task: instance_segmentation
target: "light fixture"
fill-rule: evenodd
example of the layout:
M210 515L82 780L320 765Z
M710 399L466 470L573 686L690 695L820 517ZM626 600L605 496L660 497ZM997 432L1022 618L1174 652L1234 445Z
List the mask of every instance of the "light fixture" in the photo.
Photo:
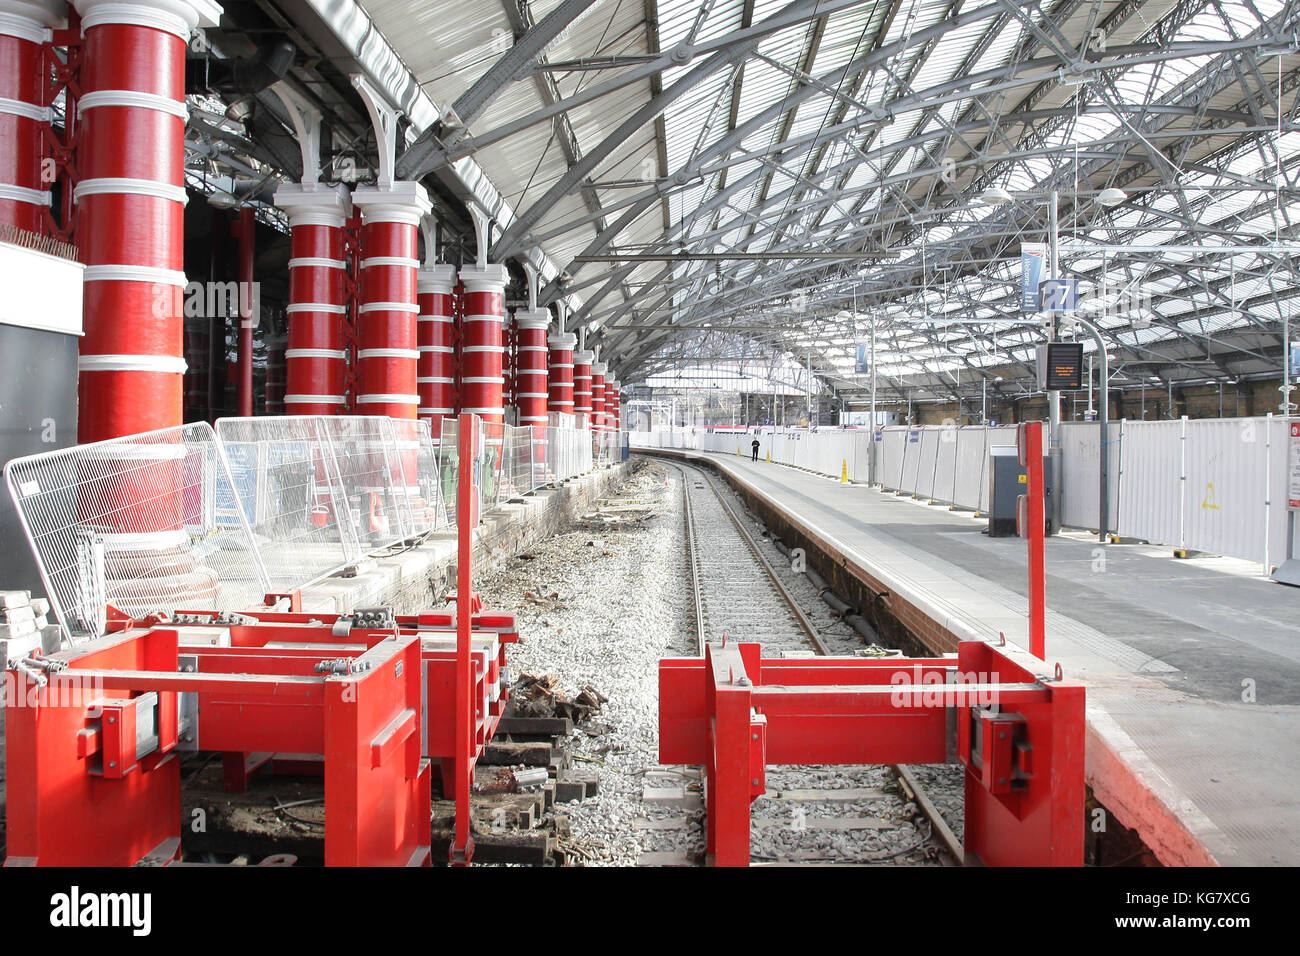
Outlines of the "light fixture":
M1109 187L1100 191L1097 195L1096 199L1099 204L1110 209L1122 203L1128 198L1126 193L1121 189L1113 187Z
M987 205L1001 205L1009 203L1013 201L1013 196L1006 190L999 187L989 187L979 197L980 202Z

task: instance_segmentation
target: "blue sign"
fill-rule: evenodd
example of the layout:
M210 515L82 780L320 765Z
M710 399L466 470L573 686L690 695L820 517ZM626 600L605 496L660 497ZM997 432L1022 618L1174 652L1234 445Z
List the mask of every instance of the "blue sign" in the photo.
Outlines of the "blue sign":
M1049 279L1041 282L1039 288L1040 311L1053 312L1063 312L1078 311L1080 294L1077 279Z
M1021 312L1036 312L1040 310L1039 299L1039 287L1045 272L1045 264L1047 256L1047 245L1039 243L1022 243L1021 248Z
M870 371L869 354L869 349L867 345L861 344L856 344L856 355L855 370L856 374L866 374Z
M915 443L919 442L921 433L920 429L913 429L909 431L909 443Z

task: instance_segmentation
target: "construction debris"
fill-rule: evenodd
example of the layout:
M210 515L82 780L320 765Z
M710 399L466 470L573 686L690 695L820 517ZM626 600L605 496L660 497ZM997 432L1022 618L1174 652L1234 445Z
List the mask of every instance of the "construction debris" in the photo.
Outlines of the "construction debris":
M538 718L552 717L565 718L576 724L581 724L600 711L601 707L609 699L588 684L571 700L558 688L559 678L552 674L538 675L522 674L511 691L511 716Z

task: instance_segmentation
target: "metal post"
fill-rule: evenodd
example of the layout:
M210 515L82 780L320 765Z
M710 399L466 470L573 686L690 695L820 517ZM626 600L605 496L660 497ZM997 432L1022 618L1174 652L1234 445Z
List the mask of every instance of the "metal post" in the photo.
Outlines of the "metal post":
M251 417L253 413L253 328L256 317L252 315L255 299L252 293L254 277L255 212L251 206L245 205L240 209L239 268L238 310L239 314L237 365L237 412L240 417Z
M1049 424L1047 446L1051 471L1051 499L1050 503L1051 525L1053 533L1059 532L1061 515L1060 446L1061 426L1060 391L1048 391ZM1050 193L1049 218L1049 278L1055 280L1059 278L1059 193L1054 188ZM1056 322L1053 318L1049 341L1054 341L1058 338Z
M870 349L871 371L870 394L871 441L870 468L870 482L876 484L876 440L877 416L877 384L875 342L875 334L876 330L875 315L873 310L870 319Z
M473 480L473 465L477 449L478 419L474 414L462 414L459 419L458 436L459 470L457 494L457 526L458 548L456 617L455 718L455 835L450 851L450 863L468 866L473 854L473 843L470 825L470 794L473 769L469 759L474 750L475 715L471 711L471 694L473 682L471 653L473 533L478 516Z

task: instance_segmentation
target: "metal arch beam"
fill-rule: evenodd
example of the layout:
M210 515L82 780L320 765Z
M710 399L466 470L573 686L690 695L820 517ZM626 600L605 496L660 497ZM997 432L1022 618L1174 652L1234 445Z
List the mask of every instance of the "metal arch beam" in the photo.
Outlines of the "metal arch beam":
M752 40L733 49L715 54L642 106L546 191L543 197L522 212L500 238L491 254L496 259L504 258L515 251L519 236L532 228L555 204L568 194L607 157L626 142L629 137L660 114L666 107L720 70L740 62L754 52L762 41ZM815 5L816 0L797 0L796 6Z
M674 181L692 178L708 159L727 153L751 133L807 99L820 94L819 88L810 84L800 83L782 101L760 112L736 129L709 146L673 177ZM993 8L983 7L949 18L886 47L865 54L849 64L829 71L829 76L816 78L821 82L833 82L837 75L864 70L885 60L910 44L923 43L995 14ZM512 251L519 234L526 231L547 212L552 205L569 192L580 178L572 175L575 170L555 184L545 196L519 217L499 242L495 255L499 257ZM590 156L606 155L619 145L629 132L633 132L665 106L667 101L651 112L652 101L607 138ZM743 56L733 51L721 62L716 55L665 92L666 97L702 69L716 63L709 72L745 58L758 43L754 42L742 45ZM812 16L827 12L813 3ZM808 0L800 0L798 7L808 9Z
M471 135L454 145L436 147L421 164L424 174L472 154L475 150L499 141L575 107L587 103L632 84L656 77L664 71L682 66L706 54L717 54L741 45L747 45L813 17L831 13L860 4L864 0L821 0L792 5L757 24L693 44L681 44L644 65L633 67L613 78L575 93L552 106L540 109L477 136Z
M564 0L539 23L522 35L509 50L454 102L453 109L461 121L462 134L506 87L520 78L534 62L556 38L602 0ZM417 181L433 169L430 159L442 145L439 140L446 127L440 122L424 130L408 147L396 162L397 178Z

